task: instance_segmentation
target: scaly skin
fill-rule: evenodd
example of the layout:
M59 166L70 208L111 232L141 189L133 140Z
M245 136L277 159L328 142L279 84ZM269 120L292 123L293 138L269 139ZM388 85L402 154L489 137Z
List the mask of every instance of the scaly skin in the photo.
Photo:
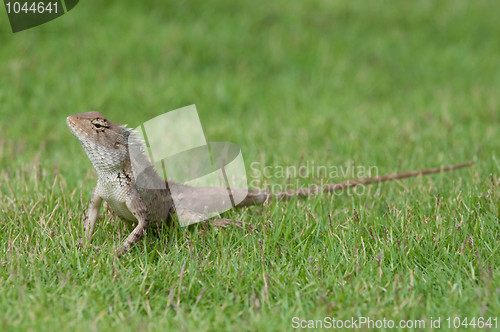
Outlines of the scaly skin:
M137 226L116 251L118 256L122 256L136 243L140 241L149 225L169 220L174 213L193 213L189 211L176 211L174 206L169 187L182 186L183 191L191 200L209 204L211 200L228 191L224 188L215 188L211 187L193 188L174 183L167 183L156 174L152 165L148 160L140 160L145 170L141 175L145 173L145 179L154 183L164 183L164 189L146 189L153 187L143 186L138 186L129 153L134 146L141 148L141 142L133 136L133 131L123 126L119 126L110 121L97 112L92 112L70 115L66 120L71 132L77 137L94 167L98 176L97 184L93 191L88 210L84 220L84 236L86 243L90 242L102 202L106 201L115 214L126 220L137 221ZM363 184L369 184L416 176L442 172L469 166L474 163L470 162L463 164L375 177L328 184L320 188L308 188L296 190L282 191L274 193L262 190L249 190L245 199L239 203L237 207L260 204L272 197L279 199L289 199L295 197L304 197L324 193L328 193ZM215 225L224 226L231 222L227 219L217 219L212 221Z

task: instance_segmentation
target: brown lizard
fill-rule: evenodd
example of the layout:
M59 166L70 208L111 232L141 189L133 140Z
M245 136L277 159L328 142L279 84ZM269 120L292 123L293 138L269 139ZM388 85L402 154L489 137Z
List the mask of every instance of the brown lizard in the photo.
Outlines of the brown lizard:
M182 185L166 181L166 187L162 189L150 189L137 185L129 153L130 143L135 141L128 138L135 133L131 129L114 124L99 113L93 111L85 113L71 115L66 120L71 132L77 137L93 165L98 175L97 185L93 190L88 209L84 221L84 236L86 243L90 242L102 202L106 201L113 212L124 220L137 221L137 225L121 246L117 248L116 252L119 257L127 252L134 244L140 241L149 225L169 220L174 213L180 213L175 209L169 187ZM306 188L275 192L271 192L264 190L249 190L245 198L237 206L237 207L261 204L273 196L278 200L299 197L304 197L322 193L328 193L363 184L371 184L410 177L447 171L470 166L474 162L449 166L353 180L328 184L319 189L315 188ZM185 192L192 195L187 199L198 200L203 200L203 198L217 197L217 188L206 187L204 191L194 190ZM147 177L152 181L165 181L156 174L152 166L146 169ZM143 144L137 139L137 145Z

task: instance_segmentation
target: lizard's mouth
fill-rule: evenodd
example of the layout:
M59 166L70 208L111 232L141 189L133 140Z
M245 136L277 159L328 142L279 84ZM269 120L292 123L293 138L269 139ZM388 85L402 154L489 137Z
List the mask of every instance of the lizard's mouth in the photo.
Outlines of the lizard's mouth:
M75 132L75 129L76 125L72 116L68 116L66 119L66 122L68 126L71 133L75 136L77 136Z
M74 116L69 116L66 118L66 122L71 133L73 135L81 142L82 141L81 138L83 133L81 129L75 120Z

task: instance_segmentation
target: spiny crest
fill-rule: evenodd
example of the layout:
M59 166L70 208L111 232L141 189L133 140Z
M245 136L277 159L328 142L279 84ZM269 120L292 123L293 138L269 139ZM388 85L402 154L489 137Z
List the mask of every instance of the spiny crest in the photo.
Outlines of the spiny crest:
M127 127L127 124L123 125L118 126L123 129L124 133L124 135L128 140L129 149L134 149L134 150L142 153L145 152L146 143L143 137L137 130L130 128Z

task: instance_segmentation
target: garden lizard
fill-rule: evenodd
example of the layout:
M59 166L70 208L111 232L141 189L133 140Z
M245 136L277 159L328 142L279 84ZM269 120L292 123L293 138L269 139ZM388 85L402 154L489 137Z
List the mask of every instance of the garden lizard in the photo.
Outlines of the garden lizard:
M122 256L136 243L140 241L149 225L169 220L174 213L179 213L175 208L169 186L184 186L176 183L166 182L166 187L162 189L150 189L137 185L129 150L131 144L143 144L140 140L129 139L135 132L125 126L116 125L96 111L77 114L67 117L66 121L73 135L77 137L90 160L98 176L97 184L93 191L84 221L84 238L86 242L90 242L102 202L106 201L113 212L120 217L138 223L132 232L116 250L117 256ZM297 197L304 197L322 193L328 193L363 184L369 184L446 171L471 166L473 162L437 168L359 179L327 184L320 188L305 188L294 190L271 192L259 189L255 190L249 190L245 198L237 205L237 207L260 204L273 197L279 200ZM225 188L213 188L209 187L193 189L187 187L188 199L196 200L218 196L216 192ZM152 181L163 181L151 165L146 170L147 177Z

